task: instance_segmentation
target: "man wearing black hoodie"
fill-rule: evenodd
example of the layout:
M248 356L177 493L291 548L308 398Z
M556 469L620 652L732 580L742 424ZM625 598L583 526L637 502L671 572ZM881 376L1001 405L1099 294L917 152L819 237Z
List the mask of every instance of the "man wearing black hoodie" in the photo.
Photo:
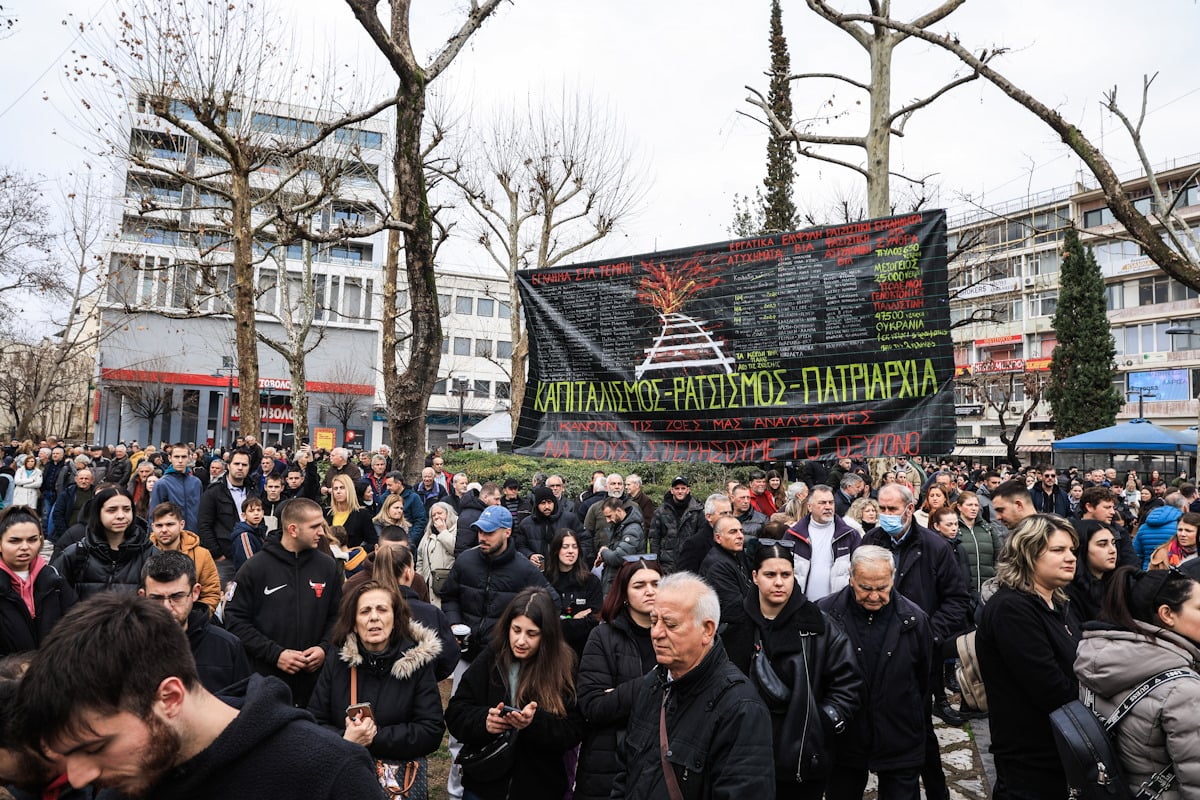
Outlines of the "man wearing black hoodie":
M531 513L518 523L512 540L519 553L540 567L545 562L534 557L544 558L551 542L561 529L570 530L576 534L580 548L580 558L586 563L595 556L590 536L581 530L579 519L572 513L565 513L559 509L559 501L551 489L541 485L531 492Z
M324 531L324 517L319 504L304 498L295 498L282 507L280 540L270 539L257 554L240 568L226 593L225 618L227 630L240 638L256 672L281 678L291 688L295 705L305 707L323 664L342 594L340 569L333 558L315 549Z
M216 697L202 686L185 635L177 621L161 606L127 594L107 593L67 614L32 660L18 696L24 708L22 738L34 750L49 749L62 761L72 785L114 789L123 796L153 797L157 800L238 800L263 797L300 797L328 800L351 797L381 800L384 796L367 750L315 724L307 712L291 707L286 686L274 678L250 677L242 697Z

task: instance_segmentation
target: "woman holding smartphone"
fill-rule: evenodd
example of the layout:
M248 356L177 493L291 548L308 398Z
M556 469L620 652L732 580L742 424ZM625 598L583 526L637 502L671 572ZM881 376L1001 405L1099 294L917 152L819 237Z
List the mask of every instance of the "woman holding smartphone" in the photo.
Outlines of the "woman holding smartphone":
M411 619L406 602L392 589L371 580L345 592L333 631L331 651L326 659L308 706L317 722L339 733L348 741L363 745L375 760L402 767L409 762L416 762L416 779L408 800L424 800L427 795L426 757L439 748L444 726L434 664L443 647L435 632Z
M482 778L465 765L463 771L464 800L500 800L511 797L532 800L561 800L570 785L563 756L580 742L584 724L576 705L573 672L574 654L563 638L558 610L546 590L528 588L515 595L494 627L491 645L471 662L445 712L450 733L464 744L463 753L492 744L498 736L510 737L513 754L508 767L499 777Z

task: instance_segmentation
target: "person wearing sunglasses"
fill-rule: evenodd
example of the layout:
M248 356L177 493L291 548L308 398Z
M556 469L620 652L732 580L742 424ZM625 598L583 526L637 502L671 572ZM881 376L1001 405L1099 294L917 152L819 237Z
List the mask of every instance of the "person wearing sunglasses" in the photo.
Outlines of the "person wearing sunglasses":
M1051 466L1043 466L1037 470L1038 479L1030 489L1035 511L1048 514L1053 514L1065 518L1070 518L1070 498L1068 492L1059 484L1057 470Z
M730 660L750 678L771 713L775 760L776 797L818 800L823 794L838 735L859 708L862 680L852 643L840 625L833 622L796 587L793 559L795 537L760 539L752 564L752 579L756 589L744 599L743 610L751 624L728 627L723 637ZM771 690L760 680L762 664L755 670L755 660L765 658L789 696ZM763 532L777 525L786 533L781 523L768 523Z
M1102 618L1107 625L1092 625L1084 632L1073 666L1082 691L1094 693L1095 713L1108 717L1133 688L1168 670L1182 670L1181 677L1150 688L1115 730L1116 743L1131 796L1154 774L1174 764L1175 781L1157 797L1161 800L1194 797L1200 784L1200 734L1195 721L1200 709L1200 681L1195 669L1200 661L1200 583L1177 568L1145 572L1123 565L1112 574L1104 599Z

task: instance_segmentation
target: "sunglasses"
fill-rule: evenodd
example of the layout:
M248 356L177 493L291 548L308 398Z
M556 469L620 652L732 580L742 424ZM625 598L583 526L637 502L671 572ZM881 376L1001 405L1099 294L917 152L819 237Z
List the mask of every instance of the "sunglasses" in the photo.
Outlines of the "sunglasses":
M778 547L789 550L794 550L795 546L795 540L759 539L758 542L760 548L765 547Z
M658 555L654 553L647 553L645 554L639 554L624 556L622 561L625 563L655 562L658 560Z

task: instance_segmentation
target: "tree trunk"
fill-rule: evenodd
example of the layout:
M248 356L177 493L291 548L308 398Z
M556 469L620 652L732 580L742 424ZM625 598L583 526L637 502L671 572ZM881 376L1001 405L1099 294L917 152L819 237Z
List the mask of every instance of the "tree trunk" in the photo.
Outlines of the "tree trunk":
M425 110L425 78L419 75L412 83L401 82L396 112L396 148L393 160L394 174L394 200L399 221L412 226L404 231L404 252L410 303L410 331L407 366L402 374L399 369L396 335L399 238L393 230L389 236L389 251L384 283L383 348L384 390L387 401L392 450L396 468L413 477L424 464L426 409L440 363L442 338L433 259L432 219L427 200L420 141Z
M291 394L293 421L293 447L297 446L299 442L309 440L308 415L309 406L308 402L306 368L304 356L302 352L297 359L290 360L289 366L290 378L292 387Z
M528 341L521 322L521 306L515 273L510 272L509 286L510 290L510 325L512 345L512 354L510 366L510 403L511 431L514 438L517 432L523 400L526 389L526 365L528 353Z
M870 100L870 122L866 140L868 217L875 218L889 216L891 212L890 195L890 157L891 103L890 99L892 56L896 36L889 30L877 26L869 50L871 63Z
M233 266L233 319L238 366L239 412L238 431L241 436L260 436L259 369L256 329L255 289L253 259L252 204L248 172L235 167L232 171Z

